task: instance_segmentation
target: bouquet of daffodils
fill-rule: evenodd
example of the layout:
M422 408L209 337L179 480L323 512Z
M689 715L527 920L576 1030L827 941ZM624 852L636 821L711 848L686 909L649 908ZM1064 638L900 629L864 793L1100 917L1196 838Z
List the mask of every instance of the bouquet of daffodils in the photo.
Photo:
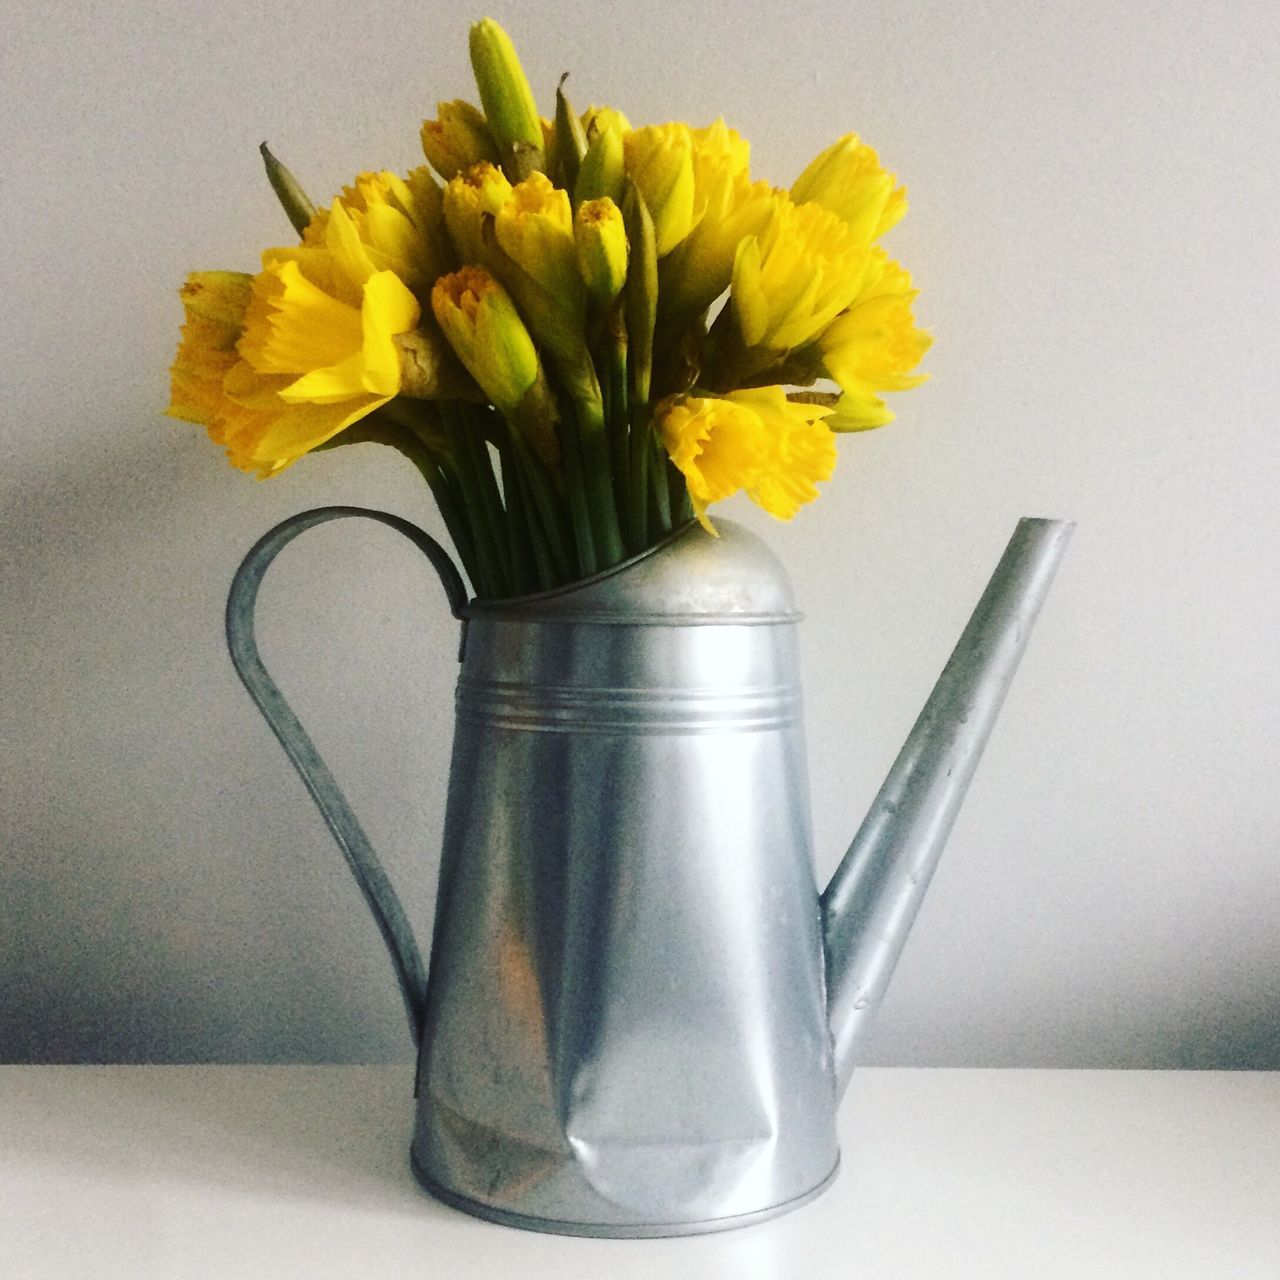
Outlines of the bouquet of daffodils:
M911 277L876 243L906 212L905 192L858 137L847 134L816 158L787 191L749 178L749 144L720 120L700 129L679 122L633 128L619 110L596 106L578 115L559 86L553 120L541 118L510 39L493 20L472 26L469 46L482 109L464 101L443 102L421 131L427 165L406 174L362 173L326 208L316 209L291 174L263 147L269 178L301 242L264 251L259 274L213 271L191 273L181 291L186 320L172 374L171 415L203 425L237 468L270 477L313 450L369 440L397 448L425 477L477 597L494 598L548 589L591 575L645 549L694 516L714 534L707 507L741 490L772 515L789 520L834 471L837 433L866 430L892 420L879 393L910 388L930 339L913 322ZM807 391L821 378L840 389Z

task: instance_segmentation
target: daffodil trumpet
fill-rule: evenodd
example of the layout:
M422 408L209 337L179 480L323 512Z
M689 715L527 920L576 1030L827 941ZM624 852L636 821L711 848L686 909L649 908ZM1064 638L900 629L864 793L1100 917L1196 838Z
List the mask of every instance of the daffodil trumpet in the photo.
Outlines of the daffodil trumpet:
M906 191L867 142L848 132L825 148L786 189L751 176L749 143L724 122L638 124L610 105L575 110L559 77L550 119L543 118L510 37L489 18L470 29L477 101L442 99L419 130L425 163L405 173L363 172L322 208L263 143L266 176L300 240L264 251L255 271L193 271L180 290L185 319L172 375L171 415L202 426L237 468L264 478L281 475L307 454L363 442L392 446L422 473L476 596L489 599L560 587L643 551L689 517L714 532L713 505L739 494L781 520L815 499L834 471L838 438L891 422L888 398L916 386L931 339L915 322L916 285L883 243L907 209Z

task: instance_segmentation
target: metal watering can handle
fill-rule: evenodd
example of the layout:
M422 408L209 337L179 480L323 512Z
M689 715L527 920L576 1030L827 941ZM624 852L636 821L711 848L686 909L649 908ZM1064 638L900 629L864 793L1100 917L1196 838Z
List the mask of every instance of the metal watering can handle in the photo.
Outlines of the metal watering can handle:
M300 513L277 525L253 546L235 573L226 608L226 634L232 661L239 676L305 784L341 850L375 918L395 968L416 1046L420 1041L425 1006L426 969L405 912L368 839L320 755L261 661L254 632L254 609L264 572L283 548L305 530L338 518L363 517L388 525L408 538L425 554L439 575L453 615L461 620L468 596L462 579L447 551L420 528L392 514L357 507L331 506Z

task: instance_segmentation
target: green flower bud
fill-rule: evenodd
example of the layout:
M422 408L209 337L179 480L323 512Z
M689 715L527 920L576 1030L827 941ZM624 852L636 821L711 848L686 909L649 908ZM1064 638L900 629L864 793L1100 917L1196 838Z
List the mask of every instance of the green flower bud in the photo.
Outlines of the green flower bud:
M647 403L650 398L655 324L658 293L657 251L654 225L642 195L635 186L630 186L624 206L625 220L631 252L625 305L626 321L630 352L631 397L634 403Z
M539 364L535 347L507 292L485 269L468 265L457 272L440 278L432 289L432 307L438 323L458 357L493 403L504 412L517 406L537 377Z
M554 402L546 385L535 345L507 291L483 268L468 266L437 281L431 294L434 315L458 358L496 407L521 431L548 467L559 465L559 448L554 432Z
M553 134L554 140L552 174L557 184L570 192L574 190L582 158L587 146L586 136L580 119L574 112L562 89L567 72L557 87L555 120Z
M297 234L302 235L317 210L291 173L269 150L264 141L259 148L264 162L269 182Z
M624 145L625 121L618 113L605 111L588 112L589 123L586 129L588 144L580 165L574 189L575 204L606 197L616 202L621 201L624 173Z
M589 291L599 302L608 304L618 295L626 280L628 256L628 244L621 211L611 198L605 197L580 204L574 222L574 236L579 268Z
M544 166L544 134L532 91L521 67L512 42L501 26L491 19L484 19L470 28L470 53L474 73L490 131L498 146L504 170L515 182Z

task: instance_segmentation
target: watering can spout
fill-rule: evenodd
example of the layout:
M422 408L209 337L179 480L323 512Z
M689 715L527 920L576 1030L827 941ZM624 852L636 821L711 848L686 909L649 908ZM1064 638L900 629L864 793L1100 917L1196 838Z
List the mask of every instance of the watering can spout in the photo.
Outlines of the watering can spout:
M844 1092L871 1016L880 1002L1005 695L1074 526L1070 521L1022 518L984 594L862 824L821 899L827 978L828 1012L838 1090Z

